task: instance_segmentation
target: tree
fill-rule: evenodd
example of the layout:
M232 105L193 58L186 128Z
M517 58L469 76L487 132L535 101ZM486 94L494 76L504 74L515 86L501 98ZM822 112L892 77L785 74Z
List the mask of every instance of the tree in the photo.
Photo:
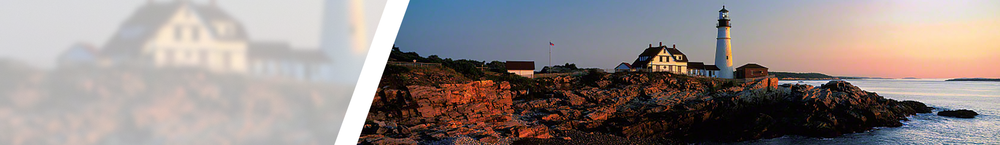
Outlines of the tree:
M563 65L557 65L550 67L547 66L543 68L541 72L544 73L562 73L573 72L579 70L579 68L577 68L575 64L569 63L567 63Z
M505 62L497 61L491 61L491 62L486 64L490 72L491 71L501 73L507 73L507 71L506 67Z
M444 61L438 56L436 55L430 55L429 57L428 55L427 62L434 63L440 63Z

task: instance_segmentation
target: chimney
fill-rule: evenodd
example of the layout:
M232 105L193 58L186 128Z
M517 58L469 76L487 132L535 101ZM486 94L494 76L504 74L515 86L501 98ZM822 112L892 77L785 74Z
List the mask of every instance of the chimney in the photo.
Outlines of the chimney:
M659 42L659 46L663 46L662 42Z
M649 47L652 48L652 45L650 44L649 43Z
M672 48L676 48L676 44L673 44Z

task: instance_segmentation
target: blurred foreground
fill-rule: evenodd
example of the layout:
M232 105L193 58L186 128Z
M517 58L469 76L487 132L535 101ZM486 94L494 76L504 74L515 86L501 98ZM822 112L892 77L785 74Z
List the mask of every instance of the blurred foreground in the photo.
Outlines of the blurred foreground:
M153 69L120 67L110 68L64 68L48 71L38 70L9 61L4 61L0 67L0 81L4 82L0 88L0 93L4 96L0 108L0 142L6 144L288 144L315 144L332 141L347 105L337 104L348 101L349 97L329 97L349 94L347 88L342 86L276 79L258 79L233 75L221 75L198 69Z
M4 41L5 51L0 52L0 121L0 144L305 144L332 144L336 138L358 76L386 0L314 0L279 2L293 6L275 5L268 1L152 0L139 2L120 0L124 3L132 2L139 5L90 3L55 5L51 2L24 1L11 3L16 6L36 6L40 9L13 9L22 15L12 19L49 19L57 21L69 21L84 18L88 21L119 22L114 31L87 31L56 28L105 28L109 25L85 25L90 23L56 23L34 24L40 21L25 21L1 27L38 30L31 33L4 33L2 38L29 38L41 35L49 37L28 42ZM119 11L87 11L79 13L88 17L77 15L45 15L49 13L72 13L73 8L92 7L121 9L121 5L135 9L123 14ZM306 41L294 38L319 38L318 44L298 46L291 43ZM103 43L66 41L62 37L87 36L81 40L96 40ZM49 43L70 48L46 47ZM278 40L259 40L259 38L278 38ZM250 32L272 32L254 35ZM299 16L293 19L279 16ZM304 5L317 7L296 8ZM307 28L294 26L320 26ZM320 33L315 35L303 31Z

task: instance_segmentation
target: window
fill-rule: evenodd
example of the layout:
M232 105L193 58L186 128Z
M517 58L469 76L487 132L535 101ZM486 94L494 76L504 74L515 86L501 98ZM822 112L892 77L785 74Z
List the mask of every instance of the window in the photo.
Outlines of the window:
M175 57L171 50L167 49L168 50L162 50L163 56L164 56L163 59L165 63L171 63L174 58Z
M175 26L174 31L175 41L181 41L182 39L183 33L182 35L183 31L182 33L183 28L182 27L178 25L179 26Z
M215 26L218 34L223 35L228 35L229 31L228 30L229 27L228 27L227 23L223 22L216 22Z
M227 68L228 71L228 68L232 68L233 67L230 61L231 57L229 53L222 53L221 56L221 65L223 68Z
M660 62L664 62L667 61L667 58L662 56L660 58Z
M199 29L197 27L193 27L192 29L191 27L191 37L192 41L198 41L199 37Z

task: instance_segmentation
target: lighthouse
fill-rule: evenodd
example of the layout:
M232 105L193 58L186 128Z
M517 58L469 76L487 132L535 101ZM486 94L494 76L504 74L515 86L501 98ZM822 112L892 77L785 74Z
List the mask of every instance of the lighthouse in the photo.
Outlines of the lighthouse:
M734 76L733 60L731 47L730 28L731 30L730 20L728 16L728 9L726 11L725 6L719 11L719 17L717 26L718 32L716 52L715 65L720 69L718 75L719 78L725 78L732 79Z

